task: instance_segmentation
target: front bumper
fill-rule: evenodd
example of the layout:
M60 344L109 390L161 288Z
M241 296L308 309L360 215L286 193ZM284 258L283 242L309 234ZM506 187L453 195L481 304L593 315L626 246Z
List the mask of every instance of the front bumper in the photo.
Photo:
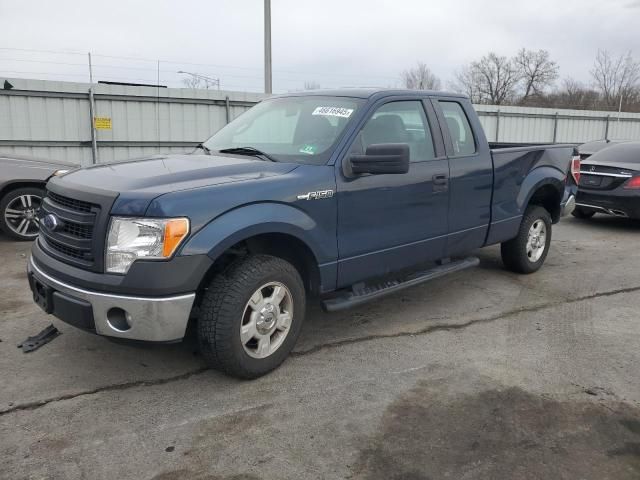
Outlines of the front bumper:
M28 265L29 284L41 307L61 320L75 326L101 335L126 339L159 342L171 342L181 340L184 336L192 307L195 299L195 293L188 293L174 296L152 297L119 295L82 289L61 281L42 271L30 257Z

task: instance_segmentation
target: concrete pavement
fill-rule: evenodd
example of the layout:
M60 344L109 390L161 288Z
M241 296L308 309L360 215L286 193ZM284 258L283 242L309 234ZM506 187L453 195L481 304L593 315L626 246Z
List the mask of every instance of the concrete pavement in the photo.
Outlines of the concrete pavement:
M400 293L352 311L328 314L312 307L294 354L279 370L256 381L241 382L205 369L191 342L170 346L140 347L113 343L48 318L32 303L24 275L28 245L0 240L2 291L0 298L0 478L275 479L326 478L424 479L453 478L556 478L615 479L640 478L640 384L637 372L640 341L640 224L597 215L591 222L568 218L555 228L552 250L541 272L524 277L503 271L496 246L479 252L481 266ZM15 345L53 321L64 334L34 353L23 354Z

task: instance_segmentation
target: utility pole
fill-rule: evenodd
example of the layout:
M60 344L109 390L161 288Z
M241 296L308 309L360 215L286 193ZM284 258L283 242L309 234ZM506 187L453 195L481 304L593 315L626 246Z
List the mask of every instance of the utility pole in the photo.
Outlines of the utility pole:
M90 82L88 93L90 117L91 146L92 152L92 164L98 163L99 159L98 155L97 138L97 132L95 126L95 122L96 110L93 86L93 68L92 63L91 54L92 53L88 52L88 59Z
M623 94L623 92L621 91L619 104L618 117L618 124L620 121L620 116L622 108Z
M88 62L89 70L90 84L93 84L93 74L92 61L91 54L92 53L88 52Z
M270 94L272 93L272 66L271 43L271 0L264 0L264 45L265 53L264 51L265 73L264 71L265 79L265 93Z

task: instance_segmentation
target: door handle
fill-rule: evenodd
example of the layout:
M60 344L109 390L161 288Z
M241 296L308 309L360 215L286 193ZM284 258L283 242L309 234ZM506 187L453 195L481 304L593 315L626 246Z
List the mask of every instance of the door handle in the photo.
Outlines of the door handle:
M433 184L439 186L446 186L448 183L448 176L445 174L435 174L437 175L433 175L432 180Z
M444 192L448 191L448 174L436 174L432 176L433 192L436 193Z

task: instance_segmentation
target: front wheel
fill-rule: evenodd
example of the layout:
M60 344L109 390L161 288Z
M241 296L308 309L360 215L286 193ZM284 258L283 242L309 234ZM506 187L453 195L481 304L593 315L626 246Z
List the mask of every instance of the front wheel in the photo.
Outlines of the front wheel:
M305 314L305 289L299 273L291 264L280 258L264 255L252 255L236 261L223 272L215 277L205 292L199 310L198 329L198 341L202 354L209 365L232 376L249 379L261 376L277 368L286 358L293 348L299 335Z
M542 206L529 206L525 212L517 236L501 245L501 253L503 262L509 270L519 273L532 273L540 269L546 258L550 246L552 229L552 223L550 215Z

